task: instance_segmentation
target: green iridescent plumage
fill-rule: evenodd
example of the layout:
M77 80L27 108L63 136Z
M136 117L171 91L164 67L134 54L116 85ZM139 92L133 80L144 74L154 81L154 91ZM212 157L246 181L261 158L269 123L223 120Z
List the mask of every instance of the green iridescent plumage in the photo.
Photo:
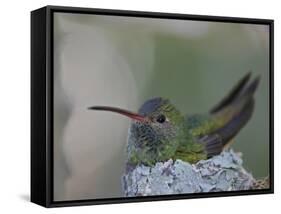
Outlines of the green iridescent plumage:
M220 153L232 138L241 130L251 117L254 107L254 100L253 96L259 82L259 77L250 82L250 74L247 74L232 90L223 100L208 113L204 114L184 115L168 100L160 97L151 99L145 102L141 107L137 113L132 112L118 108L102 106L96 106L89 108L95 110L101 110L115 112L130 117L132 120L128 137L127 153L128 155L127 162L132 165L143 164L151 166L160 161L165 161L169 159L180 159L192 163L211 157Z

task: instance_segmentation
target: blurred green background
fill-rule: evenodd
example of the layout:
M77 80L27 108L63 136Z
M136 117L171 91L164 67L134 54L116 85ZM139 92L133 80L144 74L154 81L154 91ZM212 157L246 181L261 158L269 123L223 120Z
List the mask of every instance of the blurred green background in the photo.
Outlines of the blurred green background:
M257 178L267 176L269 172L269 28L264 25L238 24L230 23L138 18L56 13L54 30L55 46L55 163L55 199L59 200L107 197L122 197L122 188L120 180L124 169L125 152L127 132L130 123L128 119L111 114L103 115L89 113L86 108L92 105L111 105L129 109L135 111L149 98L159 96L168 98L183 112L187 114L206 112L224 97L237 82L241 78L250 70L253 76L261 75L261 83L255 95L256 105L252 118L246 126L237 136L233 145L234 150L242 152L245 168ZM121 125L113 125L120 121ZM97 185L100 189L96 190Z
M146 99L159 96L168 98L183 112L188 114L193 113L198 113L207 111L224 97L231 89L247 72L251 71L253 76L261 75L261 84L256 94L256 107L252 118L247 126L238 135L233 146L235 150L243 153L244 164L247 169L252 172L254 176L259 177L268 175L269 153L269 45L268 41L269 32L266 26L226 23L209 23L208 30L198 37L185 38L175 35L167 35L162 32L155 35L155 41L154 64L151 77L146 83L138 82L140 96L143 103ZM135 63L136 69L131 69L137 80L142 73L137 69L138 65ZM125 37L131 31L123 32ZM145 90L140 86L145 84ZM132 55L128 54L129 60Z

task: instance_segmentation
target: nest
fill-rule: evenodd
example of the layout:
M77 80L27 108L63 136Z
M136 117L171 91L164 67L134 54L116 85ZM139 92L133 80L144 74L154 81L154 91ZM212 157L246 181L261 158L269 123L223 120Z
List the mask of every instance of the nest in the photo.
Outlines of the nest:
M140 165L131 170L127 171L123 176L123 189L126 197L135 196L164 195L171 194L192 193L209 192L232 191L252 189L256 181L251 174L244 169L242 165L243 162L240 154L236 153L232 150L222 152L222 153L207 160L202 160L193 165L180 160L173 161L172 159L165 162L158 162L155 166L151 167Z

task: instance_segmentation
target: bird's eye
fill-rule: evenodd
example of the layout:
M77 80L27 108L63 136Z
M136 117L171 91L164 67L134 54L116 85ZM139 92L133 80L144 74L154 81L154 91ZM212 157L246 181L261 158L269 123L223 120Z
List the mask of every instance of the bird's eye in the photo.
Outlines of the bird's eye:
M158 123L164 123L166 121L166 117L163 115L159 115L156 120Z

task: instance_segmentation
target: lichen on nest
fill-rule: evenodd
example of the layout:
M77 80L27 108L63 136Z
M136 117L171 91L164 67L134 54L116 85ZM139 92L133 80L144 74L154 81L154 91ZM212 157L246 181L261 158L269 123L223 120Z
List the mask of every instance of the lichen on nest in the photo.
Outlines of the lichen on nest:
M243 168L242 164L243 162L240 154L236 153L232 150L224 151L220 154L209 159L200 161L195 164L192 164L179 160L174 161L171 159L165 162L158 162L155 166L151 167L140 165L133 169L126 172L123 176L123 185L124 195L128 197L133 196L165 195L170 194L192 193L211 192L246 190L251 189L255 181L252 175Z

